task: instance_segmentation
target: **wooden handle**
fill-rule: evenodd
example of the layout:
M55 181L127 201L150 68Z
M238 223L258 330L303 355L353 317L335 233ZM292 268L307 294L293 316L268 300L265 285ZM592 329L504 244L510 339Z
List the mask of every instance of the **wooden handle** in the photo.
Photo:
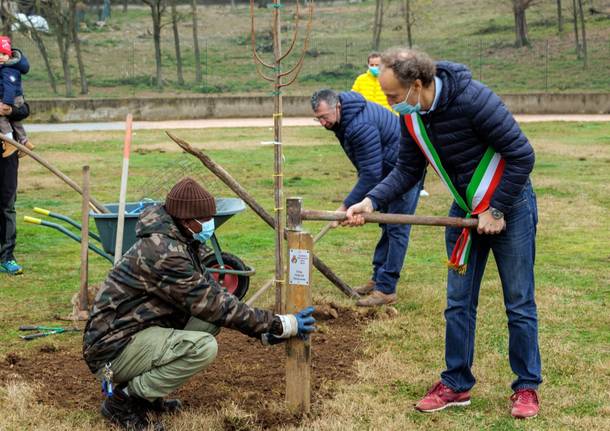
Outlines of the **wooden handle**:
M414 216L416 215L374 213L363 214L366 223L404 224L417 225L447 226L450 227L475 228L478 226L478 219L472 219L453 217ZM301 216L303 220L343 221L347 219L346 212L335 211L301 210Z

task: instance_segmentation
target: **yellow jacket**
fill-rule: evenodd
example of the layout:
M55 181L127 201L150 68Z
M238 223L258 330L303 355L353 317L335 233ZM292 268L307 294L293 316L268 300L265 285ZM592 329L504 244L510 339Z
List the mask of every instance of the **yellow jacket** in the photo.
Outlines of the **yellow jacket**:
M367 72L358 76L352 87L352 91L355 91L361 94L367 100L379 104L389 110L394 112L387 102L387 99L381 88L377 77L373 76L368 69Z

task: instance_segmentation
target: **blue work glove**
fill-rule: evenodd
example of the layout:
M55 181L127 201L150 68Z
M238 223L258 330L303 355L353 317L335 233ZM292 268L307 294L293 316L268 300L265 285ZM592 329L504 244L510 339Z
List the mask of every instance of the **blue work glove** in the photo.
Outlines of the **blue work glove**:
M309 333L315 331L315 320L311 314L316 310L311 306L302 310L295 314L279 315L275 315L281 321L281 333L274 333L273 336L281 339L285 339L297 336L303 340L307 340Z
M315 319L312 315L315 310L314 307L310 306L296 313L296 319L298 323L298 327L297 336L302 339L307 340L310 333L316 331L315 323Z

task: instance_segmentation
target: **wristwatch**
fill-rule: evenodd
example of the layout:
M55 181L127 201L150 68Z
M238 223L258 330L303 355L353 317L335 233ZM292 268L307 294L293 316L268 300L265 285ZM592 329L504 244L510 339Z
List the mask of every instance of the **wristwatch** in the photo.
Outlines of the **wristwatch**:
M490 213L495 220L499 220L503 218L504 217L504 213L497 209L493 207L489 207L489 209Z

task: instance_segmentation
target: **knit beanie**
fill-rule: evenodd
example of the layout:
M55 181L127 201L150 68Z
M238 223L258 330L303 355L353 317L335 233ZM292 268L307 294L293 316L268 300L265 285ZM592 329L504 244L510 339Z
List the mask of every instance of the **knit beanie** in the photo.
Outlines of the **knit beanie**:
M174 186L167 195L165 203L165 209L172 217L182 219L204 219L213 217L216 212L216 206L214 197L194 180L188 177L183 179Z
M5 36L0 36L0 53L3 54L7 55L10 57L12 54L11 44L11 40L9 37Z

